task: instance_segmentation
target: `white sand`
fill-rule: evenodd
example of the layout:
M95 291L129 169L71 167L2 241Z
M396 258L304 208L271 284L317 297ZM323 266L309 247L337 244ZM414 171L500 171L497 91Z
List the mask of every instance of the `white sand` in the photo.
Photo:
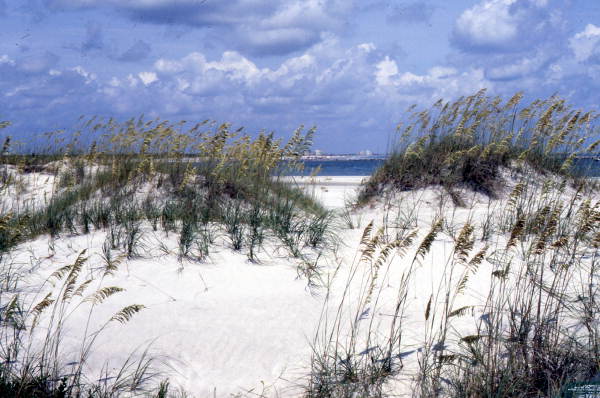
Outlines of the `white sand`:
M282 180L287 181L297 186L310 195L322 203L326 208L333 209L338 209L343 208L345 204L353 200L361 183L367 179L367 177L361 176L317 176L315 177L301 176L299 177L287 177Z
M132 350L150 345L151 351L173 368L169 375L172 385L179 385L197 397L214 394L218 397L247 392L269 396L296 396L302 393L300 385L308 372L313 339L317 328L326 290L310 291L304 278L298 277L297 264L281 247L268 242L259 255L260 265L248 262L245 254L232 251L225 240L211 250L210 258L206 263L180 262L177 257L177 235L146 232L143 243L147 249L141 258L124 262L115 274L101 281L102 286L120 286L128 291L114 296L94 309L93 324L99 326L122 306L137 303L147 307L124 326L114 322L99 336L90 360L90 374L94 374L109 360L111 369L124 361ZM403 193L386 204L383 200L370 207L347 214L346 221L339 221L339 246L336 251L320 261L324 275L333 275L339 264L339 271L331 287L330 310L334 310L346 284L349 270L365 226L372 220L378 225L387 225L389 235L420 228L418 243L437 216L444 215L449 228L458 231L469 219L478 229L489 212L504 205L503 201L490 201L478 195L468 197L469 207L456 209L447 201L440 204L441 191L433 189ZM390 386L398 394L409 392L410 378L416 368L416 353L409 352L420 348L425 338L424 311L429 298L444 282L442 269L452 250L453 240L446 234L439 234L429 255L418 263L404 321L406 356L402 378ZM28 291L39 300L50 287L42 282L58 267L72 262L80 251L87 249L90 256L88 273L103 265L99 256L106 232L95 232L84 236L64 236L55 242L54 254L48 252L48 236L21 245L15 259L17 263L36 264L35 269L28 269ZM353 198L363 177L320 177L315 179L295 178L296 183L338 214L343 213L345 203ZM414 252L410 250L403 260L396 255L382 281L382 297L375 324L387 325L392 317L380 316L391 313L401 274L408 268ZM476 275L471 276L467 292L457 300L455 306L478 304L483 300L492 265L484 263ZM69 334L63 345L65 356L75 360L89 307L82 306L69 317ZM480 314L475 311L460 320L467 329ZM360 278L351 283L354 295L360 286ZM162 242L172 253L166 254L157 249ZM475 251L483 245L477 241ZM354 228L348 228L350 220Z

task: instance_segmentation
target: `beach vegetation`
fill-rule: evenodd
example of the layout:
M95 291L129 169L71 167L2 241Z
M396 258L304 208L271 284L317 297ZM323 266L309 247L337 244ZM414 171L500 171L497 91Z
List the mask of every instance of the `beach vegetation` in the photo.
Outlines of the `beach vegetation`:
M576 109L557 96L522 104L524 95L520 92L505 101L500 97L486 96L486 89L475 94L448 102L440 100L429 109L421 110L413 106L408 114L409 122L398 126L398 137L388 158L366 183L359 198L359 202L364 203L375 197L380 196L385 189L408 190L434 186L440 186L446 189L456 203L462 203L456 188L467 188L496 198L502 190L505 170L519 171L530 168L541 174L551 173L575 178L581 176L581 171L575 167L574 161L578 155L594 153L599 144L596 122L599 116L595 112Z

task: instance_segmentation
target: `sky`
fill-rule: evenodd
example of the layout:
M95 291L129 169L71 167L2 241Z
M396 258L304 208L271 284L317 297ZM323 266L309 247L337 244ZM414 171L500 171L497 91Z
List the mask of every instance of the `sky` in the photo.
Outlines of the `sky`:
M300 125L317 127L314 148L331 153L349 153L367 150L385 153L395 133L395 126L406 117L406 110L412 103L426 108L439 99L451 100L486 88L490 94L508 97L521 89L530 98L560 95L579 108L597 109L600 90L600 1L594 0L151 0L0 0L0 119L14 123L5 133L26 141L35 134L58 129L74 130L80 116L96 115L124 120L138 116L195 122L210 119L244 127L252 134L264 129L286 138Z

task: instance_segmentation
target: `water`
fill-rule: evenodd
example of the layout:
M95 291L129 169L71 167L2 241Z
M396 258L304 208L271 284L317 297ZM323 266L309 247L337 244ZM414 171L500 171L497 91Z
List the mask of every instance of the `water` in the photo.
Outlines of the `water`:
M317 168L321 168L317 175L322 176L368 176L373 174L376 169L382 165L385 159L379 158L370 158L368 159L346 159L324 160L307 160L303 161L304 165L304 170L301 172L295 171L292 175L311 175Z
M296 171L290 174L295 175L309 175L319 167L321 168L317 175L324 176L367 176L372 175L375 170L382 165L385 159L381 158L371 158L349 159L339 159L307 160L303 161L304 165L304 171L300 172ZM586 176L593 177L600 177L600 161L590 158L576 159L574 165L576 169Z
M585 158L581 159L576 159L574 163L574 168L578 171L583 175L590 177L600 177L600 159L596 158Z

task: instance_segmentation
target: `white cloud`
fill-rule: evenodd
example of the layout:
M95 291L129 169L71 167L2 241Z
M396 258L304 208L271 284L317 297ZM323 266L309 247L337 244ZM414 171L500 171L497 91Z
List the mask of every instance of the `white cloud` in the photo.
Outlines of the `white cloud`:
M569 44L574 54L577 61L580 62L587 60L593 53L596 46L600 41L600 27L593 24L588 24L584 30L576 34L570 39Z
M381 86L388 86L394 84L391 78L398 75L398 69L397 65L395 61L386 56L385 59L380 62L376 65L376 69L375 76L377 83Z
M75 72L79 75L85 79L85 84L89 84L96 80L97 79L97 75L95 73L89 72L86 70L81 66L76 66L70 69L70 70Z
M11 59L8 55L4 54L1 56L0 57L0 65L4 64L13 65L15 64L14 60Z
M140 80L131 74L128 74L128 76L126 78L130 88L137 88L138 84L139 84Z
M224 52L220 61L206 63L206 68L221 71L226 73L233 79L246 82L251 82L259 78L262 73L255 64L235 51L227 51Z
M379 85L377 91L386 101L398 104L405 103L419 103L423 105L427 105L440 98L448 99L471 94L483 88L493 88L493 83L486 79L482 68L471 68L461 72L454 68L443 66L436 66L431 68L424 74L416 74L409 71L398 73L395 62L386 59L379 63L377 81Z
M542 67L548 63L549 59L545 52L537 52L539 53L529 57L523 57L513 62L491 67L486 70L486 77L492 80L512 80L538 72Z
M154 82L158 81L158 77L156 73L152 72L142 72L138 73L138 75L143 84L147 86Z
M57 64L59 60L58 56L52 52L46 51L46 52L37 54L29 55L23 57L18 59L16 63L19 69L24 72L30 74L35 74L46 73L46 71Z
M471 8L464 11L457 21L456 28L458 34L465 37L474 45L482 46L487 45L501 45L516 38L518 31L517 25L518 21L515 15L511 15L510 10L510 6L517 0L492 0L476 5Z
M519 51L543 42L550 30L556 30L562 22L560 14L555 10L550 10L548 0L482 0L481 2L464 11L456 21L453 34L453 43L463 50L479 52L484 51L503 51L510 52Z
M358 49L368 53L372 52L376 50L376 47L374 43L370 42L368 43L362 43L357 46Z

